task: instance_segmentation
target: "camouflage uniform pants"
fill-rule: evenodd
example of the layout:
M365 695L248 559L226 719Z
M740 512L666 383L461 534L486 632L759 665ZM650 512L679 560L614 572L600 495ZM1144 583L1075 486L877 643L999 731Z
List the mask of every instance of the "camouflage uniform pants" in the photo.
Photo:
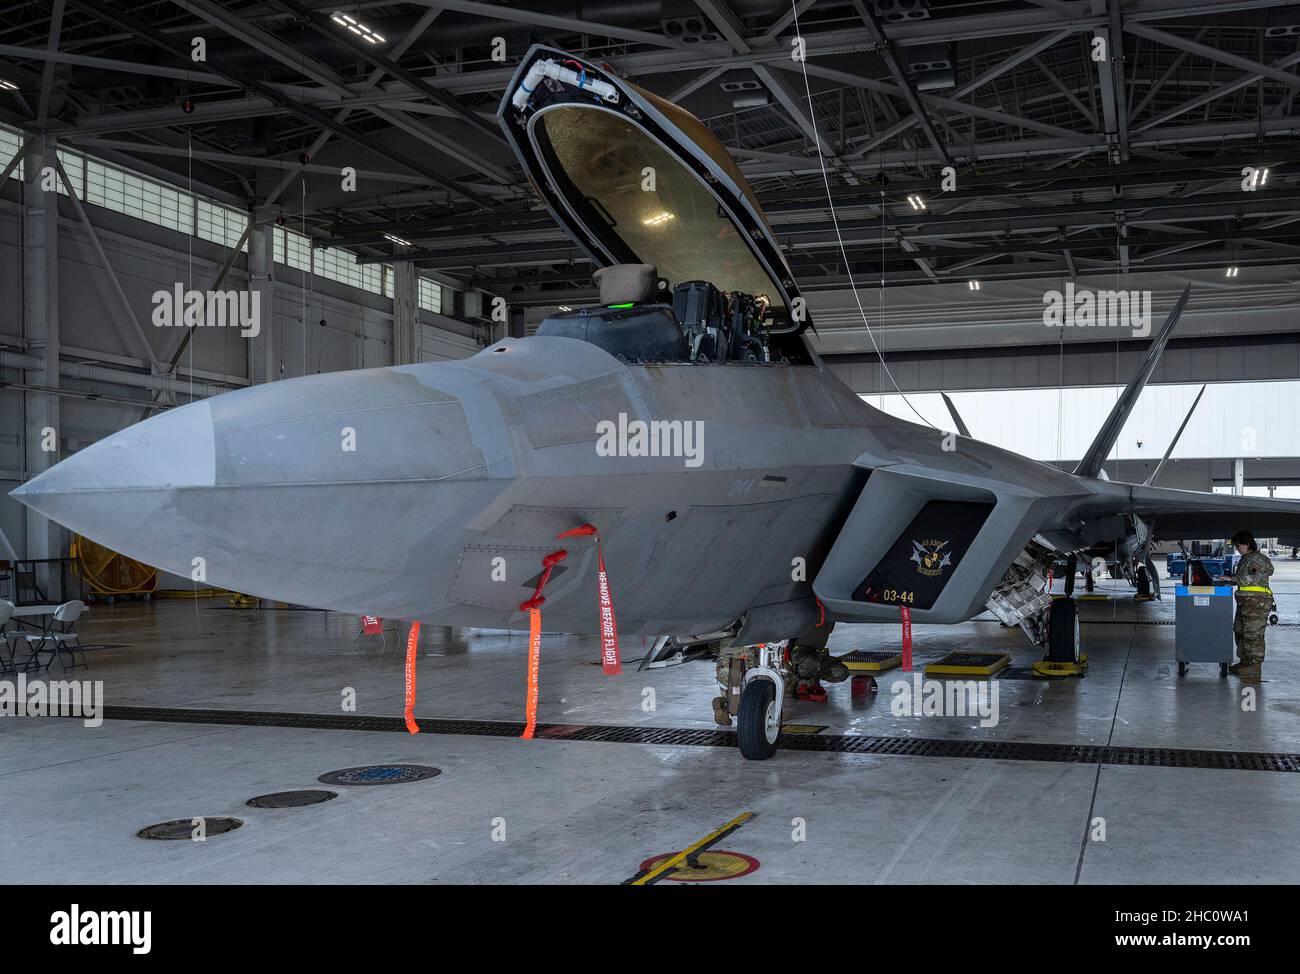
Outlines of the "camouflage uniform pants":
M1237 605L1234 627L1237 654L1241 661L1248 664L1262 662L1265 657L1265 635L1272 598L1265 593L1253 594L1237 593L1236 598Z

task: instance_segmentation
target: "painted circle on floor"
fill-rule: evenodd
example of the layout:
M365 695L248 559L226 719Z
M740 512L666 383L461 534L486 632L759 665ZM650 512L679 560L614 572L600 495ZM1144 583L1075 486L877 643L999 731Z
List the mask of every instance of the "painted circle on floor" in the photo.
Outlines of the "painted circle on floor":
M684 882L707 882L734 879L754 872L761 864L754 858L740 853L718 850L710 850L698 854L695 858L697 866L693 866L686 862L681 863L672 873L664 877L665 881ZM640 865L641 871L649 871L678 853L666 853L647 860Z
M321 775L318 779L321 783L350 786L382 785L415 781L431 778L441 774L441 769L429 766L393 764L389 765L363 766L338 770Z
M240 828L244 823L238 819L226 817L207 817L197 816L191 819L173 820L148 826L138 831L136 836L144 839L167 840L195 840L200 827L204 836L218 835Z
M279 808L298 807L322 803L337 797L337 792L322 790L301 790L272 793L255 797L247 801L246 805L257 808Z

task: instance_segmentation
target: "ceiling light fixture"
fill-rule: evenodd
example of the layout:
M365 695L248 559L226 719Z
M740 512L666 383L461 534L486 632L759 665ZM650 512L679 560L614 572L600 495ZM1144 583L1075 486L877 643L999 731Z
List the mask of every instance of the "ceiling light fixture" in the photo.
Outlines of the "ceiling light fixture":
M922 211L926 210L926 205L923 199L918 195L913 194L907 197L909 203L912 209L918 211Z
M974 291L978 291L981 289L980 280L970 280L968 283L968 289Z
M385 38L363 23L340 11L337 11L330 15L332 20L340 26L361 37L369 43L373 44L385 42Z
M657 226L670 221L675 218L673 214L662 210L661 212L643 220L643 224L649 226Z
M396 244L407 247L413 247L414 245L409 241L389 233L384 233L384 238Z

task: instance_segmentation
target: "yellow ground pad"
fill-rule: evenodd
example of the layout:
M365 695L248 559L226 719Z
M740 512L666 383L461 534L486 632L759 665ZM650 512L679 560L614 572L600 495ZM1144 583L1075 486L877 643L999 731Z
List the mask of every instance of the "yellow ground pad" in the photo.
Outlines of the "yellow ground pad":
M990 676L1009 666L1011 661L1010 655L1003 653L952 653L936 661L926 664L924 671L925 676L954 675L977 676Z
M900 653L883 651L873 651L859 650L835 658L840 662L844 663L852 673L882 673L902 665L902 658Z
M1044 660L1035 662L1032 666L1033 671L1037 676L1052 677L1084 675L1088 667L1088 658L1086 654L1081 654L1079 662L1055 662Z

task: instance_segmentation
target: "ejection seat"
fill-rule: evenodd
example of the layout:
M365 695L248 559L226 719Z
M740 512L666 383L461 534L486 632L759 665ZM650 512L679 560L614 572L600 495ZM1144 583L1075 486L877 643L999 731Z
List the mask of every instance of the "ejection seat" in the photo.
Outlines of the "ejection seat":
M598 269L592 277L600 292L600 305L554 314L543 320L537 330L536 335L567 337L589 342L626 361L681 361L687 357L688 349L686 337L671 308L662 302L669 298L666 282L659 278L655 266L650 264L618 264Z

